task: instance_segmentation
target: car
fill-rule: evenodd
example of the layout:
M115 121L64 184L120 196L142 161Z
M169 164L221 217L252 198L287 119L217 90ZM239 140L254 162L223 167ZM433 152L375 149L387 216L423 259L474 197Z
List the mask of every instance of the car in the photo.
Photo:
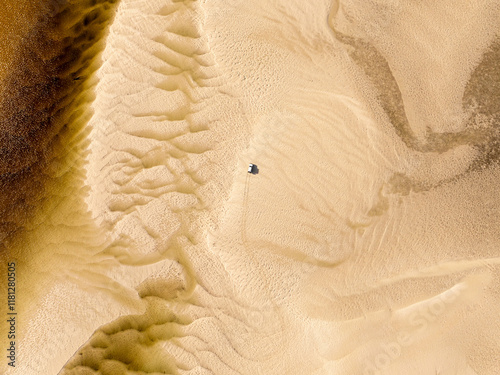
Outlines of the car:
M253 173L254 169L254 164L250 163L248 169L248 173Z

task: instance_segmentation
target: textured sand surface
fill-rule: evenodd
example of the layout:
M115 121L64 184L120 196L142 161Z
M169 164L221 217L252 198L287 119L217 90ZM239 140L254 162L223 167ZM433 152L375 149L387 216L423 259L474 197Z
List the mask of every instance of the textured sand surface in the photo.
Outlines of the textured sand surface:
M75 33L63 46L78 45L85 53L64 63L68 76L82 75L83 81L41 111L55 110L60 125L48 129L48 146L37 153L10 151L23 172L31 164L40 190L21 190L2 200L3 260L17 259L20 277L18 363L14 370L2 362L2 373L82 375L159 374L494 375L500 367L500 227L500 149L500 4L495 0L325 0L221 1L124 0L86 3L88 15L79 22L62 7L55 12ZM9 207L19 207L30 215L7 215ZM87 39L78 37L89 24L94 26ZM248 162L257 164L257 174L247 174ZM0 165L8 173L7 153Z

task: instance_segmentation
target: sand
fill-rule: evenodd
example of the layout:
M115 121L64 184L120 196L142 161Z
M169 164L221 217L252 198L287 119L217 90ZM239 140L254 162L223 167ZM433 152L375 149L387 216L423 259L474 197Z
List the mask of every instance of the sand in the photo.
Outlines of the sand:
M56 166L33 217L10 252L20 265L18 358L15 369L2 363L4 374L304 374L327 375L410 374L497 374L500 343L499 246L500 198L498 194L500 97L500 7L496 1L326 0L229 1L120 0L101 52L86 71L84 97L76 103L72 140L70 164ZM256 163L255 174L247 173L248 163Z

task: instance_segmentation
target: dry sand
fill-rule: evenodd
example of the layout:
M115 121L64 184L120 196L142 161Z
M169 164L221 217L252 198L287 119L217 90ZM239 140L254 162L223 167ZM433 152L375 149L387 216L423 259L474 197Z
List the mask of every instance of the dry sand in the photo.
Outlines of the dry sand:
M233 1L121 0L102 55L102 65L88 82L95 91L91 117L83 133L89 141L80 152L85 164L77 164L80 180L66 188L58 204L26 236L33 255L24 266L23 286L31 300L20 303L19 314L23 317L16 369L3 367L4 374L287 374L344 375L391 374L494 375L500 367L499 178L500 66L500 7L496 0L472 1L465 0ZM257 174L246 173L249 161L258 165Z

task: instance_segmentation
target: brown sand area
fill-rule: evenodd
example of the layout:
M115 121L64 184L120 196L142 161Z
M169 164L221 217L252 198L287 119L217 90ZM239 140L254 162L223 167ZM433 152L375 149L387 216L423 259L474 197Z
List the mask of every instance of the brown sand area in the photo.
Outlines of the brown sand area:
M497 1L439 0L329 0L221 1L121 0L102 51L100 69L91 66L86 86L94 95L82 102L84 128L74 139L78 162L68 169L71 183L45 191L49 213L39 214L18 244L23 287L30 299L19 306L23 319L17 369L5 368L5 374L302 374L320 375L415 374L497 375L500 349L499 165L500 81L500 6ZM247 174L248 162L257 164L258 173Z

